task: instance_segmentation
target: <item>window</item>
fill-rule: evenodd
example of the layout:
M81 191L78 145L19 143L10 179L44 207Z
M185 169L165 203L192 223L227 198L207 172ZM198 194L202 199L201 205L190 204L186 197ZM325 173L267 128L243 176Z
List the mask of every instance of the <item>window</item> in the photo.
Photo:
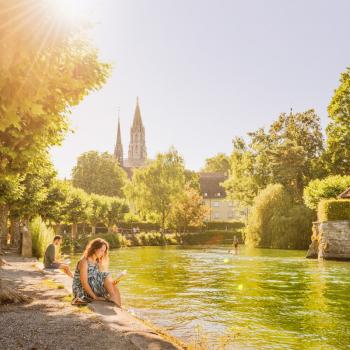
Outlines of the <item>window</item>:
M229 211L227 214L228 219L229 218L233 218L233 211Z
M218 219L220 216L220 214L218 213L214 213L214 219Z
M207 197L208 194L206 193L204 193L204 197Z
M221 204L217 201L214 201L212 205L215 207L219 207L220 205Z
M217 197L220 197L221 195L221 193L217 193Z

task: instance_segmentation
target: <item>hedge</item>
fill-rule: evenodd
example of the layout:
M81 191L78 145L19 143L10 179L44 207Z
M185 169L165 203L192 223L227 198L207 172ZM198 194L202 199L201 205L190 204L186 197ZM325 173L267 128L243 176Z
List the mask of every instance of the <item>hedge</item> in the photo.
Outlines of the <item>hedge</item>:
M346 220L350 220L350 200L344 199L337 200L324 200L319 203L318 208L318 221L327 221Z

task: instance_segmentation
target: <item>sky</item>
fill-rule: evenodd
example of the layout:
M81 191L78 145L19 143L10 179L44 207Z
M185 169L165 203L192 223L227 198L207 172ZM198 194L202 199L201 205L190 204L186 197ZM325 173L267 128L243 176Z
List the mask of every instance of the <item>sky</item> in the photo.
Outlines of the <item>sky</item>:
M221 152L228 154L232 151L232 139L236 136L245 137L247 132L268 126L283 112L300 112L313 108L320 117L323 128L328 124L327 108L335 88L339 85L340 73L350 66L349 22L350 1L330 0L293 0L113 0L90 1L90 8L83 9L89 12L95 24L89 34L94 44L98 48L101 60L113 63L113 73L101 90L92 93L78 106L73 109L70 117L73 133L68 134L62 145L52 149L51 155L60 177L69 177L79 155L90 150L114 152L119 108L124 153L127 157L129 137L137 96L139 96L141 113L146 132L147 156L152 159L160 152L165 152L173 145L183 157L187 168L197 170L204 166L205 159Z

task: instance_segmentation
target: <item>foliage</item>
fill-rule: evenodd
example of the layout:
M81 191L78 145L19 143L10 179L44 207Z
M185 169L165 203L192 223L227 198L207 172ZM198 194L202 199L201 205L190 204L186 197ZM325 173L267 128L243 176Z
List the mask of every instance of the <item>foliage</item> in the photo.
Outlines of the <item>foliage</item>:
M23 217L30 219L41 212L44 203L47 198L48 192L56 173L51 162L46 154L40 160L38 164L29 167L24 177L23 175L19 185L23 190L22 195L18 198L7 201L10 205L11 215L18 218Z
M74 223L85 222L87 219L89 203L89 196L83 190L70 186L66 201L62 209L64 214L65 220L69 223Z
M270 184L263 190L259 194L254 200L254 203L248 219L248 224L245 231L246 244L250 246L255 246L269 248L298 249L303 249L307 247L310 240L312 222L314 218L312 211L302 205L294 203L290 194L281 184Z
M222 221L224 222L215 221L217 222L207 222L205 225L205 229L208 230L233 230L240 229L244 227L244 223L240 222L241 221L226 222Z
M71 186L69 182L65 180L63 181L55 178L48 189L46 197L41 204L39 212L43 219L49 222L50 224L53 223L59 224L64 221L64 209L68 196Z
M32 235L32 248L33 256L37 258L42 258L48 245L53 242L53 237L54 239L55 234L52 229L47 227L41 218L38 216L32 220L29 227L30 231Z
M106 221L105 221L110 231L113 225L118 225L120 221L124 220L124 215L129 212L129 208L128 206L123 199L118 198L114 197L109 197L108 200L108 210L106 216Z
M326 129L327 139L327 145L324 158L326 167L331 174L348 175L350 171L350 66L341 75L339 87L336 89L329 106L328 110L330 121Z
M231 155L231 166L230 177L224 184L231 199L236 200L246 205L250 205L259 191L271 183L278 182L285 186L296 202L301 202L304 185L314 178L318 177L322 173L318 162L323 150L323 141L319 118L312 109L302 113L288 114L282 113L276 121L272 123L268 131L262 129L249 133L250 141L247 145L240 137L233 140L233 151Z
M344 199L338 200L323 200L319 203L318 208L318 221L327 221L346 220L350 220L350 200Z
M181 231L186 232L189 226L194 227L199 227L203 226L205 218L209 214L210 208L204 204L202 196L194 189L188 186L181 197L175 201L172 207L171 214L168 220L171 226L175 227L177 231Z
M77 105L89 92L100 88L105 82L110 70L110 65L99 62L96 50L92 48L87 40L78 35L80 28L70 28L61 26L57 21L52 20L52 15L46 5L48 1L38 0L34 4L25 0L15 0L1 3L0 20L0 49L2 53L0 63L0 173L23 172L36 155L50 146L59 144L68 129L67 118L70 107Z
M93 194L91 195L90 196L90 200L87 215L88 222L92 225L92 234L95 234L96 230L96 225L101 222L101 223L105 223L107 222L107 218L110 207L110 202L108 197L94 194Z
M230 159L226 154L222 153L218 153L215 157L207 158L205 162L205 167L201 170L204 172L208 172L221 173L228 174L228 173L230 169Z
M318 179L312 180L304 190L304 201L306 206L312 209L317 209L318 204L321 200L326 199L336 198L340 194L350 187L350 176L332 175L334 176L329 176L323 179Z
M218 230L206 231L198 233L184 233L179 236L182 244L187 245L197 245L224 244L222 243L229 244L233 244L233 237L236 236L239 241L243 243L242 231L238 229L235 230L221 231Z
M183 160L179 155L176 150L172 149L164 154L158 154L155 160L145 167L135 170L132 181L126 185L125 192L129 200L141 215L153 214L163 230L171 211L172 205L182 194L185 188L185 170Z
M98 151L89 151L79 156L76 165L72 171L72 182L74 186L82 189L88 193L93 193L101 195L113 196L117 196L119 197L123 195L122 188L126 181L126 173L119 165L118 161L113 156L106 152L100 154Z

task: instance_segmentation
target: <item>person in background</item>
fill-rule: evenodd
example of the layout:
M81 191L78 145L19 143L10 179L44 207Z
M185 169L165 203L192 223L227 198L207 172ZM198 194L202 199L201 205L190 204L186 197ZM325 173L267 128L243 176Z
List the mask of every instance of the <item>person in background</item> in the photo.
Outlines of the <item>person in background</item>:
M48 269L60 269L64 271L67 275L73 278L73 275L68 265L64 263L59 261L56 259L57 253L56 249L57 247L57 251L60 246L62 242L62 238L59 234L54 237L53 243L49 244L45 252L44 259L44 267Z
M88 243L81 259L77 264L74 275L72 288L74 297L72 304L75 305L82 305L93 300L109 300L121 308L121 299L119 289L114 285L113 280L109 272L103 270L108 263L108 256L109 246L108 242L100 238L96 238Z
M235 254L239 253L238 252L238 248L239 242L236 236L237 235L234 235L233 240L233 245Z

